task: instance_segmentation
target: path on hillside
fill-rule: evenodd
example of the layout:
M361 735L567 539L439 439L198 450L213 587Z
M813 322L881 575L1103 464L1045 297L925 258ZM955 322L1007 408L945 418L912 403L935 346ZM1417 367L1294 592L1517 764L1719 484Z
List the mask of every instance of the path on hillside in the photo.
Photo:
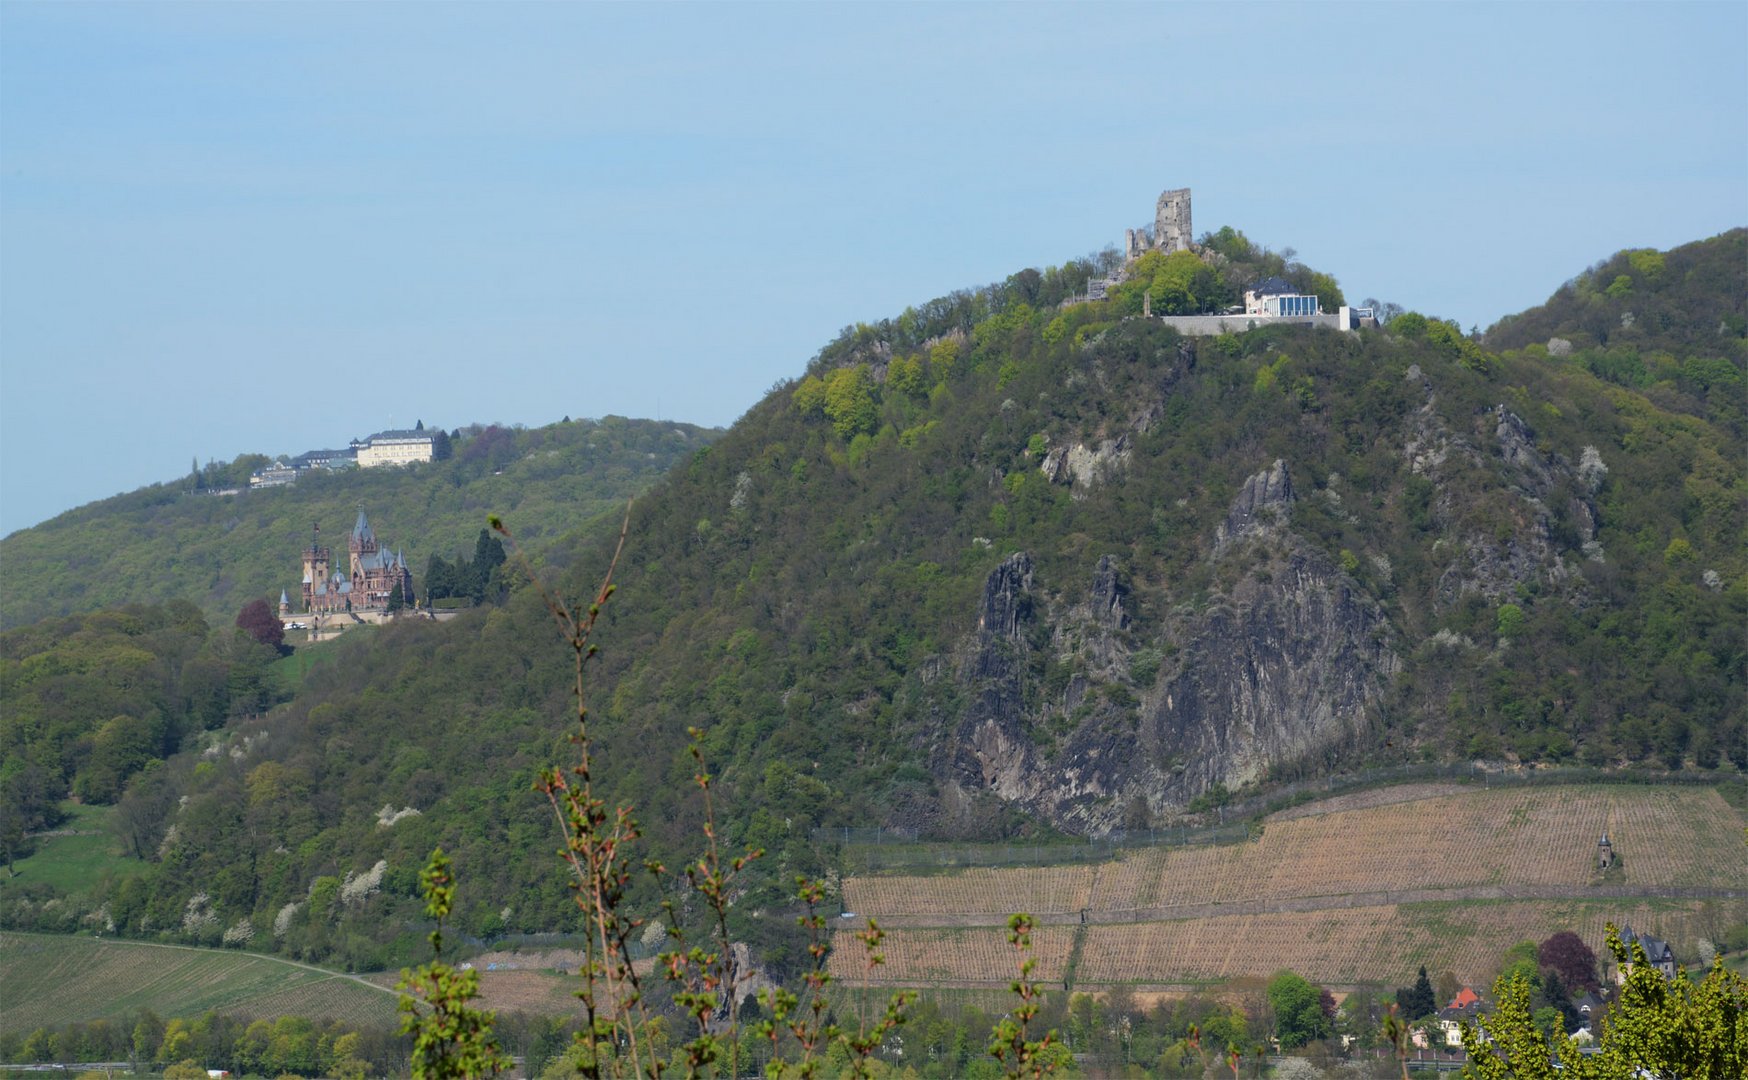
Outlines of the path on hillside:
M1659 887L1623 885L1575 886L1502 886L1492 885L1442 889L1392 890L1266 900L1120 909L1095 909L1029 913L1038 925L1122 924L1388 906L1428 902L1472 900L1495 901L1530 900L1694 899L1748 899L1748 889L1705 887ZM995 913L885 915L872 913L884 928L1006 927L1008 915ZM866 923L866 917L842 920L842 927L860 927Z

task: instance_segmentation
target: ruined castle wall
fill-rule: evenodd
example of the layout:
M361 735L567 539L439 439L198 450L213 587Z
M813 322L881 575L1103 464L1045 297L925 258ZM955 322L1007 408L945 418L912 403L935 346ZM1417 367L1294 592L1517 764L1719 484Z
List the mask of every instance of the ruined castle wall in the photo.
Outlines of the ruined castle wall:
M1156 208L1155 231L1155 248L1168 253L1189 249L1193 241L1190 188L1167 190L1160 195Z

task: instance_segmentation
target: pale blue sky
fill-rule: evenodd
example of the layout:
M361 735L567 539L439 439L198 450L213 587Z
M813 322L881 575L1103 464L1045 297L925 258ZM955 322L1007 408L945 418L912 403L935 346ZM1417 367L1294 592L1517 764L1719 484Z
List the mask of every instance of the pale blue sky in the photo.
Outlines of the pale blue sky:
M1122 228L1147 222L1162 187L1192 186L1197 232L1229 223L1338 277L1351 298L1373 295L1480 326L1542 300L1563 280L1622 247L1678 245L1748 221L1748 4L1091 5L69 4L0 2L0 533L185 470L190 460L330 447L390 425L541 422L610 413L728 424L847 324L1120 241Z

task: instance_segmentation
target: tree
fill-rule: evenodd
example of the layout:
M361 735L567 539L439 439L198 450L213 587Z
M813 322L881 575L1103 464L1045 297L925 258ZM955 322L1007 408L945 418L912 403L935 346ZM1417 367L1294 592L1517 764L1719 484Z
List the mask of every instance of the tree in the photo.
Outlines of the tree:
M1267 988L1268 1001L1276 1017L1276 1033L1284 1049L1291 1049L1312 1041L1328 1037L1331 1028L1323 1010L1320 989L1292 971L1280 971L1270 981Z
M1409 1023L1435 1013L1438 1007L1436 995L1425 967L1420 966L1416 983L1411 987L1399 989L1396 998L1403 1019Z
M1748 1075L1748 982L1716 960L1703 982L1692 984L1684 969L1671 981L1649 964L1642 947L1634 941L1629 952L1611 923L1606 942L1618 965L1633 965L1593 1054L1581 1054L1575 1039L1549 1036L1537 1028L1530 1009L1531 986L1520 972L1495 984L1497 1007L1477 1024L1463 1024L1463 1043L1470 1059L1462 1074L1469 1080L1675 1080L1720 1080Z
M832 372L825 380L824 409L838 435L846 439L862 433L873 432L878 420L878 413L867 365L855 365Z
M1537 948L1537 960L1542 970L1556 973L1563 985L1570 989L1596 990L1600 986L1594 953L1577 934L1571 931L1560 931L1543 941Z
M274 614L265 598L257 598L244 605L236 619L236 625L258 643L279 649L283 647L284 629L278 617Z

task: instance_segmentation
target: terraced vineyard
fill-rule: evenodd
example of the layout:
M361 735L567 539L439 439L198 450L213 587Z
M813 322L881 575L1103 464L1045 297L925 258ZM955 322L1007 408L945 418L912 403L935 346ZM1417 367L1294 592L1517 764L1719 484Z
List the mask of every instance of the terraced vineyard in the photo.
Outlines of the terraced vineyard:
M380 1026L395 1024L396 997L348 976L245 953L55 935L0 933L0 1032L27 1032L40 1026L127 1016L139 1008L149 1008L163 1017L194 1016L214 1009L250 1020L289 1014Z
M1402 803L1317 815L1298 809L1294 818L1268 822L1260 840L1233 846L1138 850L1115 862L1094 866L970 870L956 874L909 877L857 877L845 882L845 904L851 911L879 916L1024 910L1034 914L1137 911L1193 905L1418 889L1448 889L1493 885L1585 886L1591 880L1598 837L1606 830L1625 867L1624 883L1652 886L1741 886L1748 878L1748 851L1741 842L1743 817L1710 788L1595 786L1477 790Z
M1743 845L1744 816L1710 787L1601 785L1425 791L1422 798L1353 808L1351 799L1322 812L1313 804L1266 823L1260 839L1232 846L1137 850L1105 864L1031 869L980 869L945 875L857 877L844 882L846 908L881 920L889 931L882 982L974 986L1012 974L991 959L998 949L971 948L981 930L1006 945L997 924L1005 913L1021 909L1056 925L1044 929L1084 935L1073 977L1083 983L1174 984L1271 973L1285 967L1335 985L1401 980L1420 964L1483 982L1502 949L1518 941L1574 928L1600 951L1606 921L1629 922L1686 946L1748 918L1748 846ZM1623 867L1602 883L1594 871L1597 838L1606 830ZM1714 894L1682 897L1683 889L1711 890ZM839 941L840 954L855 950L848 937ZM1050 979L1041 950L1040 978Z
M851 935L840 935L828 962L835 980L847 990L862 985L929 983L1005 986L1017 976L1022 957L1009 941L1006 927L987 927L890 933L880 948L886 962L868 973L863 948ZM1075 931L1068 927L1040 927L1033 931L1031 956L1038 961L1032 976L1042 983L1060 985L1065 975Z
M1501 952L1518 941L1544 939L1557 930L1572 929L1599 950L1607 921L1651 928L1679 943L1717 934L1721 926L1748 919L1748 901L1507 901L1413 904L1087 927L1077 974L1079 981L1095 984L1210 981L1240 976L1266 976L1287 967L1317 982L1336 985L1402 981L1424 963L1431 971L1452 971L1465 983L1487 986L1497 969Z

